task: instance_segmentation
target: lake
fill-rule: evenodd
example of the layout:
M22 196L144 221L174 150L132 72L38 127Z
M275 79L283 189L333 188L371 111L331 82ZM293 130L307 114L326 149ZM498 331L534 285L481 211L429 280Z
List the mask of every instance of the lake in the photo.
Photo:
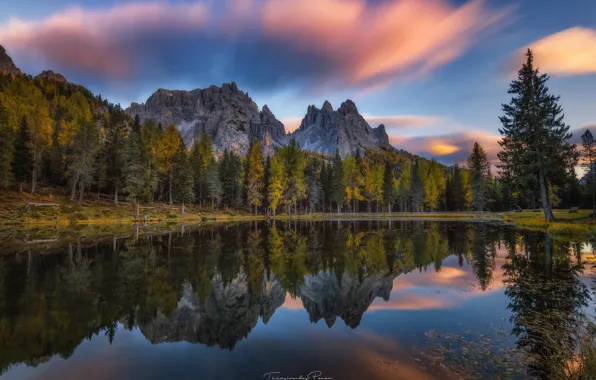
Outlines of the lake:
M523 232L501 224L387 220L216 224L200 226L165 226L162 231L143 233L143 229L124 235L22 245L0 255L0 374L7 379L381 379L552 378L555 370L572 362L578 327L584 316L594 317L594 278L592 245L587 242L557 240L538 232Z

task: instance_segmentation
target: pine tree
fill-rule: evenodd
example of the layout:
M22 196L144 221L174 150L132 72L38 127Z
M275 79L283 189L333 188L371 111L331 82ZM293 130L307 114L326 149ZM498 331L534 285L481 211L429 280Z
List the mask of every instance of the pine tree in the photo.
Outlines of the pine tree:
M305 170L305 179L307 191L307 197L309 209L311 214L320 204L322 196L322 187L320 182L320 178L319 171L317 163L314 159L310 159L308 163Z
M72 162L65 172L65 177L68 178L71 185L71 200L74 200L77 188L79 191L79 197L78 204L81 205L83 198L85 188L89 187L93 183L95 166L95 156L99 147L99 131L97 126L92 122L85 122L81 127L74 140L73 145L73 149L71 158Z
M374 164L370 169L370 188L371 192L370 195L370 199L376 203L376 211L379 212L379 203L383 201L383 195L384 173L384 166L380 164Z
M169 204L172 205L174 197L173 198L174 191L173 187L174 175L174 159L179 150L179 149L182 144L182 138L175 124L171 123L165 130L161 138L161 143L158 151L161 170L162 173L166 178L168 188Z
M248 166L246 173L247 191L247 198L249 206L254 206L254 212L257 216L257 208L262 205L264 184L264 178L263 155L260 143L258 139L254 139L249 150L249 155L247 160Z
M125 186L125 180L123 171L126 159L126 139L127 133L126 116L123 111L118 105L112 109L110 122L106 128L106 138L103 155L105 154L107 172L106 173L107 182L111 187L114 192L114 203L118 204L119 191Z
M133 215L135 219L139 219L139 200L148 198L148 188L145 179L145 171L142 162L142 156L139 132L132 132L126 141L125 165L124 169L125 186L124 190L128 193L128 197L133 201Z
M274 217L278 208L282 203L284 195L284 190L286 186L286 182L284 165L280 156L277 151L271 159L271 167L269 177L268 196L269 206Z
M8 114L2 103L0 101L0 189L6 189L10 187L13 179L13 174L12 169L14 149L13 144L13 134L8 122Z
M394 185L395 179L391 165L387 162L384 167L383 180L383 201L387 208L388 213L392 213L392 204L396 197L396 190Z
M172 168L174 178L173 187L173 198L175 202L182 203L182 213L185 213L184 205L195 201L195 193L194 189L195 185L193 174L190 165L185 144L182 142L179 146L178 150L174 158L173 169Z
M14 155L12 168L14 179L19 186L19 190L22 191L24 182L30 180L33 172L33 155L30 148L30 139L28 123L24 116L21 121L17 136L14 142Z
M264 174L264 178L263 183L264 183L262 197L264 205L266 210L269 210L268 192L270 181L271 164L271 160L270 156L267 156L265 162Z
M400 202L400 212L405 212L407 209L407 205L412 195L412 179L413 172L412 163L410 160L406 160L402 166L400 176L394 182L394 188L396 192Z
M341 157L339 154L339 150L337 150L333 160L332 166L330 171L331 175L330 188L330 202L335 202L337 208L337 212L340 213L341 207L344 201L345 197L345 189L344 176L343 165Z
M488 161L486 153L482 147L475 141L472 151L467 160L467 164L471 174L472 203L476 211L484 211L488 195L488 179L490 172L490 164Z
M214 160L212 160L209 165L206 172L205 177L205 181L207 188L207 193L210 200L212 204L212 208L218 207L218 206L222 199L223 195L223 188L220 177L220 173L219 164Z
M297 213L297 203L306 196L306 187L304 179L304 170L306 163L305 154L294 139L292 139L289 144L279 149L278 154L283 161L284 175L286 179L284 191L284 202L288 211L288 215L292 204L294 207L294 212Z
M590 130L586 130L586 131L582 136L583 153L584 159L583 165L587 171L587 175L591 177L589 182L591 186L592 200L593 211L592 216L596 218L596 143L592 134Z
M198 201L202 201L206 196L207 192L206 175L207 169L214 159L213 148L212 142L207 135L203 133L195 144L192 151L190 159L193 171L193 175L195 180L195 187L196 197Z
M528 49L526 55L527 59L518 73L518 79L512 81L508 93L513 95L510 103L501 105L504 115L499 118L503 126L499 131L504 138L499 142L502 149L498 156L501 162L501 172L510 172L510 176L523 183L526 188L533 188L537 184L546 221L552 221L554 217L549 202L549 187L563 184L572 167L577 163L578 155L574 145L569 142L572 135L569 131L569 126L564 123L562 108L558 105L559 98L549 94L546 83L549 78L546 74L539 75L538 70L534 68L532 51Z

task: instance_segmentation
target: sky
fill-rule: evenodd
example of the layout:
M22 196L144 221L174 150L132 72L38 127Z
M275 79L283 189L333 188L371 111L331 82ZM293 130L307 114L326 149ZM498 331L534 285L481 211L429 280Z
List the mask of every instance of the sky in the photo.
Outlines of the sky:
M137 1L113 0L1 0L0 41L20 69L34 75L46 69L53 69L114 103L127 107L132 102L142 103L158 88L191 90L234 81L261 107L266 104L289 131L297 127L311 103L320 108L326 99L336 108L346 99L352 99L373 128L383 122L394 146L447 164L464 163L475 140L484 146L493 162L497 160L501 104L509 102L508 88L528 47L533 49L540 71L550 75L549 89L558 96L577 144L586 127L596 132L596 0L191 0Z

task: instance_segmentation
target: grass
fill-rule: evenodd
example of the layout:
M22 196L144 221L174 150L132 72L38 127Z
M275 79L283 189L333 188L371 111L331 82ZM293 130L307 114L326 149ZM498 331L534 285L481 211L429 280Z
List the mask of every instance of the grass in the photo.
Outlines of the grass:
M596 218L590 217L591 210L580 210L576 213L569 213L568 210L554 210L555 221L550 223L545 220L542 210L526 210L521 212L516 212L506 213L503 218L504 221L511 223L519 227L534 230L546 231L555 236L575 238L584 238L596 234Z

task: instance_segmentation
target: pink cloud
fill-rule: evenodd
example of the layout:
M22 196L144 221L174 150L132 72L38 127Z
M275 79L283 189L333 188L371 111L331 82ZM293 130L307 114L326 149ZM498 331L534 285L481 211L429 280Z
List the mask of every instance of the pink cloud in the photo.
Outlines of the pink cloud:
M446 0L391 0L375 4L362 0L223 0L223 11L212 2L206 0L186 3L144 2L116 5L108 9L69 8L37 21L12 19L0 26L0 43L35 61L44 61L50 66L101 75L108 79L120 79L139 72L148 59L157 60L156 68L173 57L164 57L160 50L152 51L152 39L156 37L170 41L192 37L211 41L240 42L255 36L263 43L255 48L255 55L265 60L282 52L288 56L276 63L279 77L292 76L284 64L297 58L309 63L293 69L299 75L317 77L315 83L328 83L375 88L379 84L386 84L399 75L425 74L459 57L486 32L501 25L509 9L490 10L482 0L474 0L455 8ZM191 51L180 51L178 61ZM190 45L192 51L202 47Z
M381 124L384 124L386 128L391 128L399 130L412 129L428 126L439 124L444 120L442 117L419 115L402 115L380 116L364 114L363 116L370 125L374 127Z

